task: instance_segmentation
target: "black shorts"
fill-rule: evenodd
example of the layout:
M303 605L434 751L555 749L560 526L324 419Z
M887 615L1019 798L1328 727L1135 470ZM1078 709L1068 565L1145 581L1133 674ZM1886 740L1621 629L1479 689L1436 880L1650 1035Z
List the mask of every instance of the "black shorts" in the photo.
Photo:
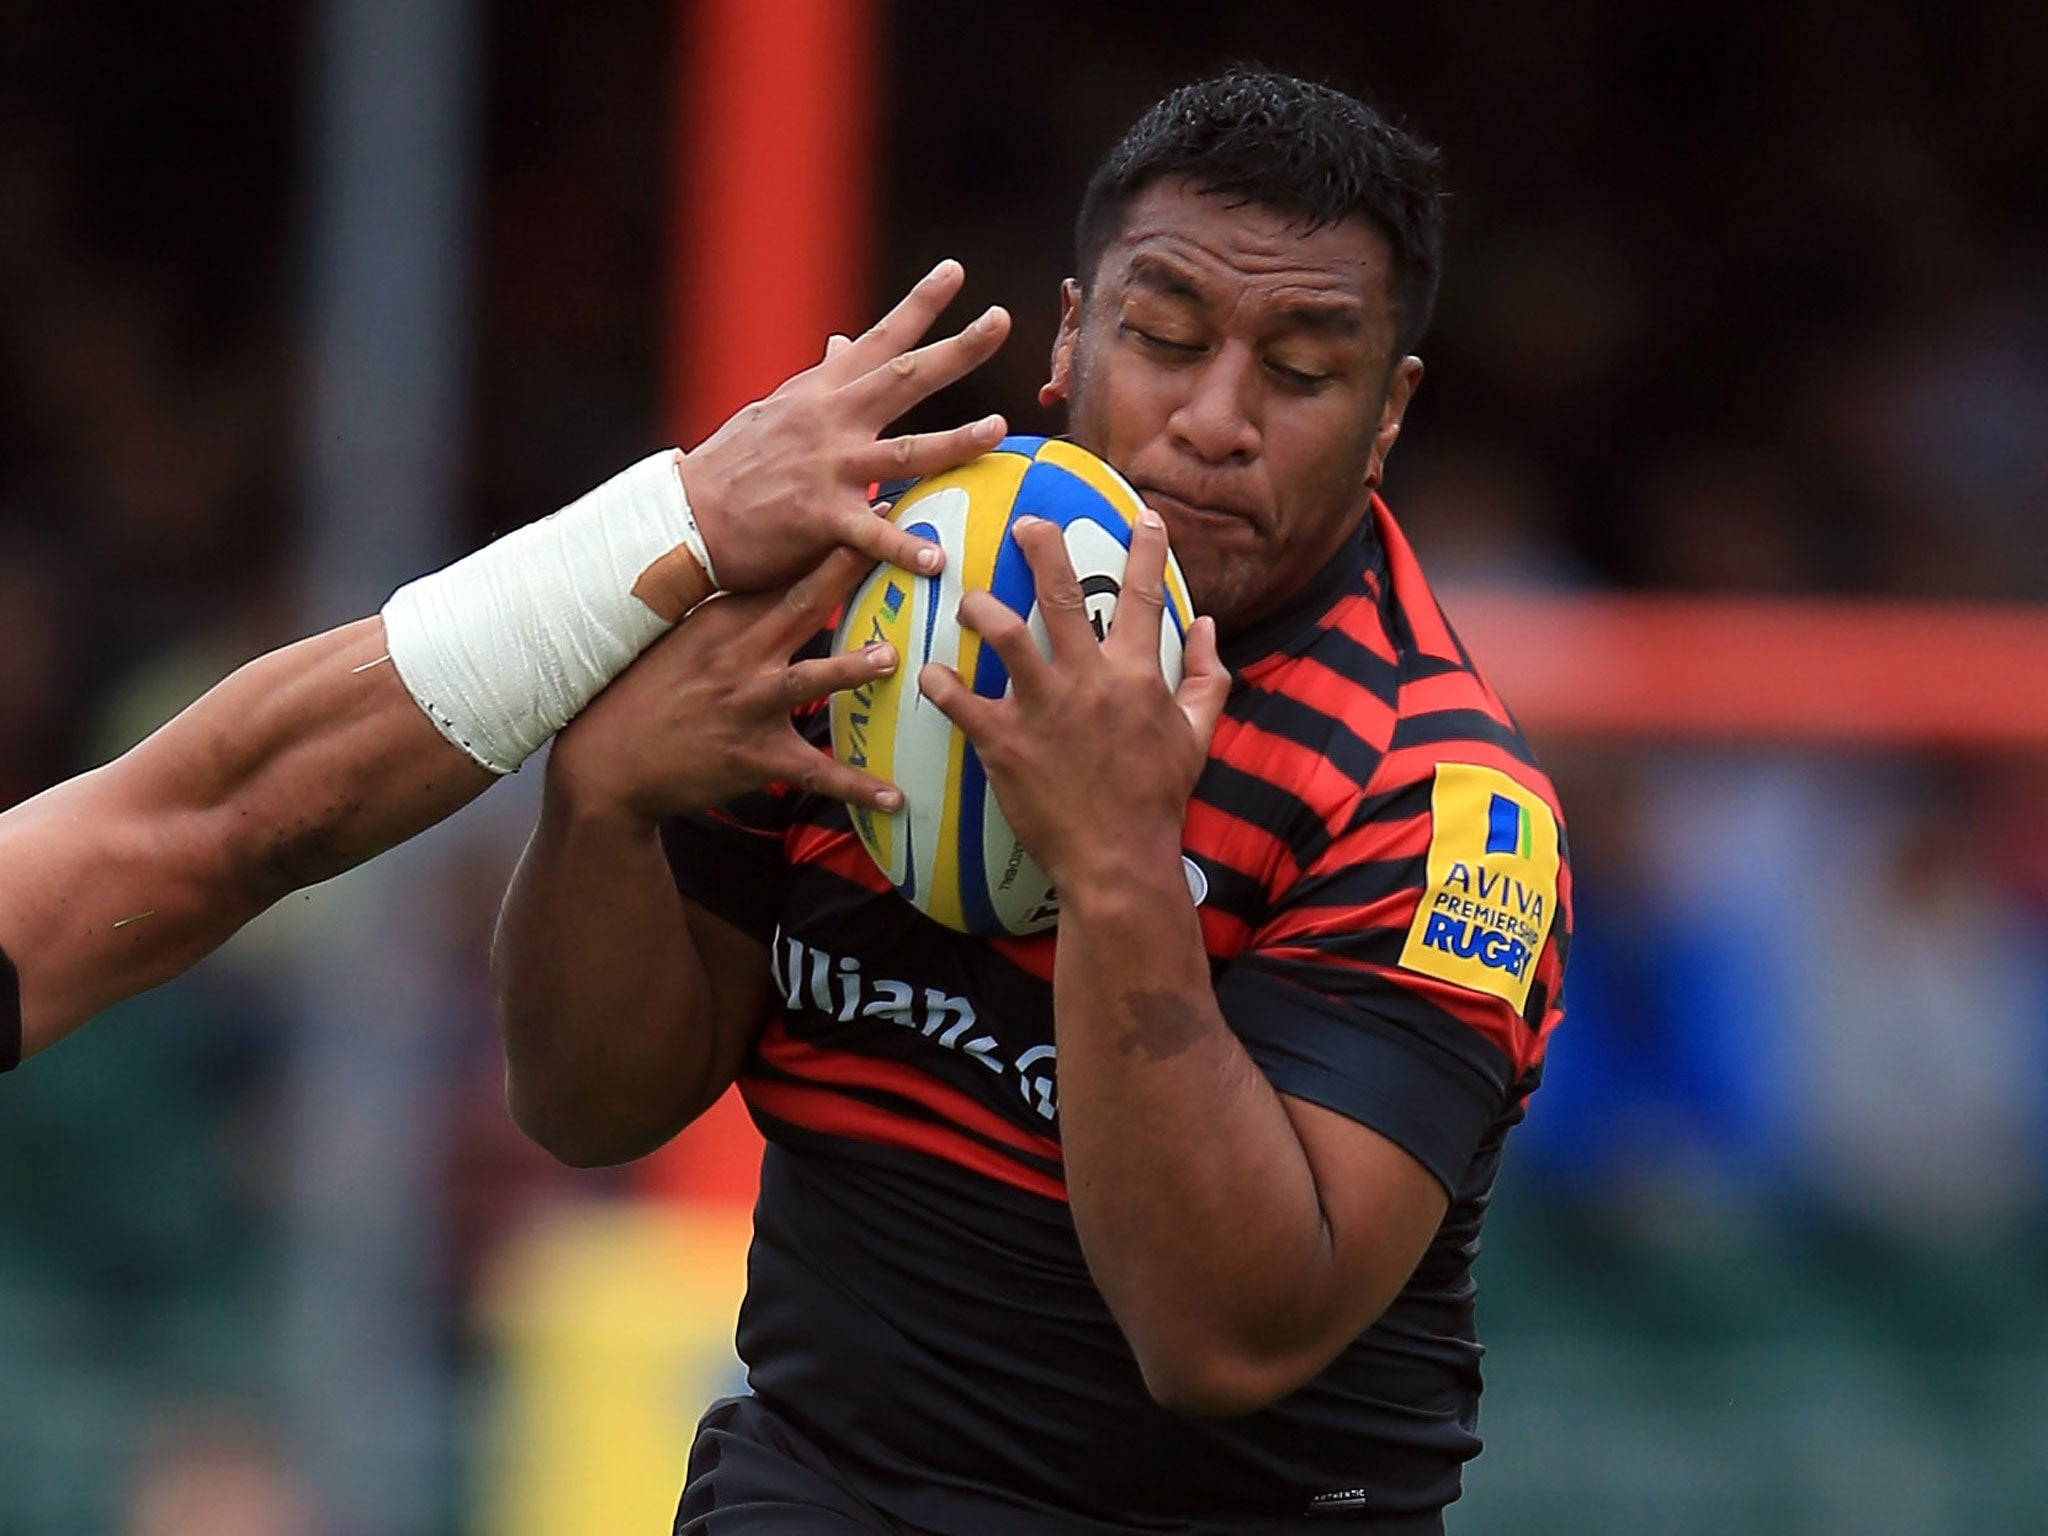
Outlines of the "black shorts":
M1126 1536L1123 1530L1086 1519L1009 1504L996 1495L926 1486L913 1489L872 1484L854 1477L785 1417L750 1394L720 1400L703 1416L691 1451L687 1481L674 1528L675 1536Z
M701 1420L689 1457L687 1481L674 1526L674 1536L893 1536L902 1530L846 1485L821 1451L751 1395L742 1395L716 1401Z
M917 1489L864 1487L795 1426L751 1394L718 1400L702 1418L689 1460L688 1478L674 1526L674 1536L1129 1536L1137 1528L1107 1524L1082 1516L925 1486ZM1187 1536L1307 1536L1443 1536L1441 1514L1389 1519L1307 1518L1280 1523L1147 1524L1143 1530L1185 1532Z

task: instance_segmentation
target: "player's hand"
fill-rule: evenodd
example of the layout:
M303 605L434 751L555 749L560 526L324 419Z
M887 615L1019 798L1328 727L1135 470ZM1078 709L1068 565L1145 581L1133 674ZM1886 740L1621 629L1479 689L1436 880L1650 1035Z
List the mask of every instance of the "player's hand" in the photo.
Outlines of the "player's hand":
M984 589L967 592L959 618L994 648L1010 672L1013 688L1005 699L980 698L948 666L928 663L918 677L920 687L973 741L1010 826L1063 894L1096 877L1129 868L1134 858L1178 857L1187 806L1228 693L1229 675L1218 658L1213 621L1199 617L1187 633L1182 684L1170 691L1159 663L1168 537L1162 521L1148 509L1134 530L1124 581L1108 634L1098 643L1059 528L1045 519L1020 520L1013 533L1031 566L1051 648L1050 659L1039 651L1023 618Z
M647 822L702 809L779 780L835 797L889 811L901 806L901 793L886 782L842 765L798 735L790 720L792 710L895 670L894 648L880 643L844 655L791 663L791 654L822 627L875 562L854 551L839 548L802 579L773 592L721 595L702 604L650 648L556 738L548 767L548 787L586 805L623 812Z
M867 332L851 341L835 338L822 362L788 380L766 398L745 407L683 459L681 475L720 584L727 591L762 591L796 579L835 546L851 547L876 560L923 572L937 571L943 558L937 546L904 533L870 508L868 491L875 482L929 475L957 466L996 446L1008 428L996 415L949 431L883 438L884 429L907 410L989 359L1007 336L1011 317L993 306L960 332L926 346L916 345L960 290L966 277L958 261L944 260Z

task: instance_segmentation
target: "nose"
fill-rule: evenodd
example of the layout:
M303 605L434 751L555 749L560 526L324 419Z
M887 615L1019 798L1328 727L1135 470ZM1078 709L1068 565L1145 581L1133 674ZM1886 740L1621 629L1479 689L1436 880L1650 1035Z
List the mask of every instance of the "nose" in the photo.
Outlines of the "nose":
M1257 364L1250 348L1230 341L1188 371L1188 390L1168 421L1169 430L1180 443L1206 462L1248 461L1257 456L1262 442L1256 414Z

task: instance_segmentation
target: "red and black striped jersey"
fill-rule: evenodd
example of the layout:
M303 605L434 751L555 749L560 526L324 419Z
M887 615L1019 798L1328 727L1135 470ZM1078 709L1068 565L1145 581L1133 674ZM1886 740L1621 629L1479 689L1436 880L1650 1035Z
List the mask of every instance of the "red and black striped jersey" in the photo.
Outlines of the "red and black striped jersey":
M1556 796L1517 727L1453 634L1391 515L1375 500L1372 518L1283 612L1224 646L1234 685L1187 815L1183 850L1223 1015L1276 1088L1351 1116L1401 1144L1443 1183L1452 1201L1437 1238L1394 1305L1315 1380L1271 1409L1228 1421L1186 1421L1155 1406L1082 1258L1063 1198L1051 981L1055 937L973 939L932 923L891 892L836 803L780 785L664 829L680 889L767 944L776 1004L738 1085L769 1142L739 1344L756 1392L872 1478L885 1508L935 1530L959 1523L976 1498L1044 1516L1047 1530L1159 1528L1161 1519L1234 1530L1435 1511L1457 1496L1461 1464L1474 1453L1479 1376L1471 1268L1503 1141L1539 1076L1545 1041L1559 1018L1571 883Z

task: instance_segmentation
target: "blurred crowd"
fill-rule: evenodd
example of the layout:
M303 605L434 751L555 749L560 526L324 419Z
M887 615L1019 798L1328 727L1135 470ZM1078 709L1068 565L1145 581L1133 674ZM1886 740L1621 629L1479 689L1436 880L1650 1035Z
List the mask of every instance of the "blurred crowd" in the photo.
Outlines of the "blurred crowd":
M967 262L972 302L1006 302L1020 321L1005 355L934 410L950 420L997 408L1031 431L1075 201L1095 155L1159 89L1226 60L1254 58L1360 89L1442 144L1452 196L1444 296L1387 494L1442 590L1479 584L2048 602L2048 94L2048 12L2023 0L1648 7L1596 0L1335 10L1306 0L981 4L902 0L889 9L877 303L947 252ZM1889 1255L2038 1253L2048 1177L2048 760L1555 741L1536 731L1566 798L1579 897L1567 1019L1517 1145L1518 1199L1656 1235L1686 1224L1847 1233ZM0 804L118 752L235 664L297 631L309 103L318 30L313 6L246 0L205 8L5 4L0 81ZM0 1087L0 1416L16 1426L38 1391L103 1404L136 1454L129 1531L309 1531L303 1497L257 1424L274 1385L250 1331L279 1270L277 1158L286 1007L260 938L178 987L132 1005ZM665 438L655 396L672 40L666 8L512 0L479 9L485 71L470 315L469 542L537 515ZM440 1324L451 1378L477 1378L476 1278L538 1207L624 1188L631 1175L567 1175L524 1145L504 1118L481 960L520 818L469 820L447 889L457 1012L444 1056L445 1166L422 1170L444 1212ZM35 1480L0 1428L0 1529L35 1532ZM250 1420L148 1416L157 1397L243 1404ZM245 1490L260 1512L243 1526L192 1491Z

